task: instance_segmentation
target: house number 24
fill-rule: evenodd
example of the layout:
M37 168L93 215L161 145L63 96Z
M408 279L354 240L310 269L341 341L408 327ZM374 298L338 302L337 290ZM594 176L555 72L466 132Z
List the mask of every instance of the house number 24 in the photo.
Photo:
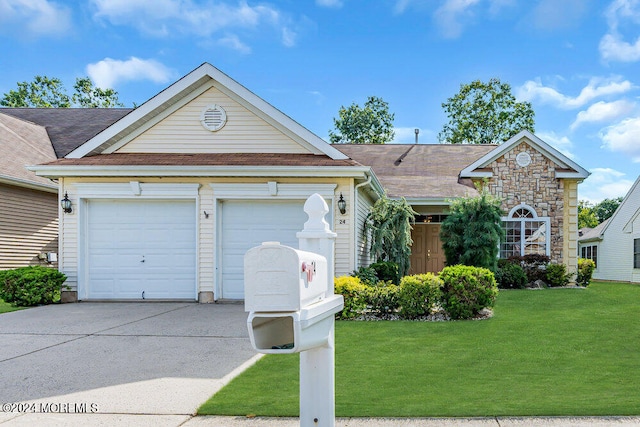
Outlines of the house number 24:
M339 224L341 225L345 225L346 223L346 219L339 219Z

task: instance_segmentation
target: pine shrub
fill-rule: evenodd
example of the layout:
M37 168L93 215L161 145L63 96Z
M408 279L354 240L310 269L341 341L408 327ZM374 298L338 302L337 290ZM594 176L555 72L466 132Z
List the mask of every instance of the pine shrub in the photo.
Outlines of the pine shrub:
M52 268L40 266L31 266L8 270L0 271L0 298L6 302L16 306L27 307L55 303L60 301L60 294L62 286L66 279L65 275L57 270Z

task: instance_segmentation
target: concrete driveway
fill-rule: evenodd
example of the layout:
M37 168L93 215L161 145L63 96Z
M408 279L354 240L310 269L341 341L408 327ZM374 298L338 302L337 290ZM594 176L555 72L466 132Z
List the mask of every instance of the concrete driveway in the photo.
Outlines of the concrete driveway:
M166 414L168 425L177 425L175 417L192 415L197 407L239 372L258 358L249 341L244 306L239 304L151 303L81 303L45 306L0 315L0 375L2 379L0 398L3 408L0 420L15 425L37 422L47 408L63 412L107 414L155 414L149 425L162 425L157 416ZM137 417L137 423L144 424L143 419Z

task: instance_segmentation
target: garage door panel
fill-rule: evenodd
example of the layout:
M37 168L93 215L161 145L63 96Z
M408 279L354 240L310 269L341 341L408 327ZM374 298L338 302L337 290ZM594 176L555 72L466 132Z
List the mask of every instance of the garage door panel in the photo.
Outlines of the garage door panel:
M144 290L144 299L196 299L195 203L191 201L171 201L149 200L140 201L122 200L92 200L88 202L87 251L88 287L89 299L140 299Z
M221 299L244 299L244 254L251 248L257 246L266 241L277 241L282 244L298 248L296 233L302 230L304 223L308 218L303 209L304 200L287 201L226 201L222 203L222 221L221 240L222 252L218 258L221 265Z

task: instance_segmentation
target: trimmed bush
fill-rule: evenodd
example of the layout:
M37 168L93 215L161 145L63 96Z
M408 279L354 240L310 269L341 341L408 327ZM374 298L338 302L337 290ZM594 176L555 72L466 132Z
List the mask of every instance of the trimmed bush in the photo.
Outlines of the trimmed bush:
M365 294L367 288L358 277L348 276L342 276L334 279L334 287L335 293L343 295L344 299L344 307L342 311L336 314L337 319L351 319L359 316L366 307Z
M359 278L361 282L365 285L370 286L375 286L379 280L376 270L371 267L361 267L357 269L359 270L354 270L350 276Z
M370 265L370 268L374 269L376 273L378 280L388 282L386 281L391 281L393 284L398 285L400 281L399 268L397 263L389 261L382 261Z
M507 260L498 260L498 267L494 274L498 287L502 289L522 289L526 287L527 282L527 277L523 269L519 264L515 264Z
M458 265L445 267L439 275L440 279L443 281L443 289L442 306L449 314L452 319L466 319L473 318L484 308L493 306L498 292L497 284L493 273L486 268Z
M378 315L391 314L395 313L398 309L400 304L399 299L399 293L400 287L390 282L384 282L380 281L376 286L366 288L364 294L366 306L371 310L372 314Z
M578 285L586 287L590 284L591 278L596 266L593 260L583 258L579 258L578 261L577 279L576 280Z
M0 271L0 298L6 302L16 306L27 307L55 303L60 301L60 294L62 286L66 279L64 274L55 269L41 266L31 266L8 270Z
M566 286L570 281L572 274L567 272L565 264L548 264L546 268L546 281L549 286L556 287Z
M537 280L545 281L546 277L546 267L550 260L549 256L537 254L530 254L522 256L517 256L509 258L511 261L519 263L523 269L527 277L528 283L534 282Z
M399 316L405 319L414 319L422 316L429 315L434 307L439 301L442 295L441 289L443 285L442 281L435 275L430 272L425 274L421 274L403 277L400 283L399 292L399 301L400 305Z

